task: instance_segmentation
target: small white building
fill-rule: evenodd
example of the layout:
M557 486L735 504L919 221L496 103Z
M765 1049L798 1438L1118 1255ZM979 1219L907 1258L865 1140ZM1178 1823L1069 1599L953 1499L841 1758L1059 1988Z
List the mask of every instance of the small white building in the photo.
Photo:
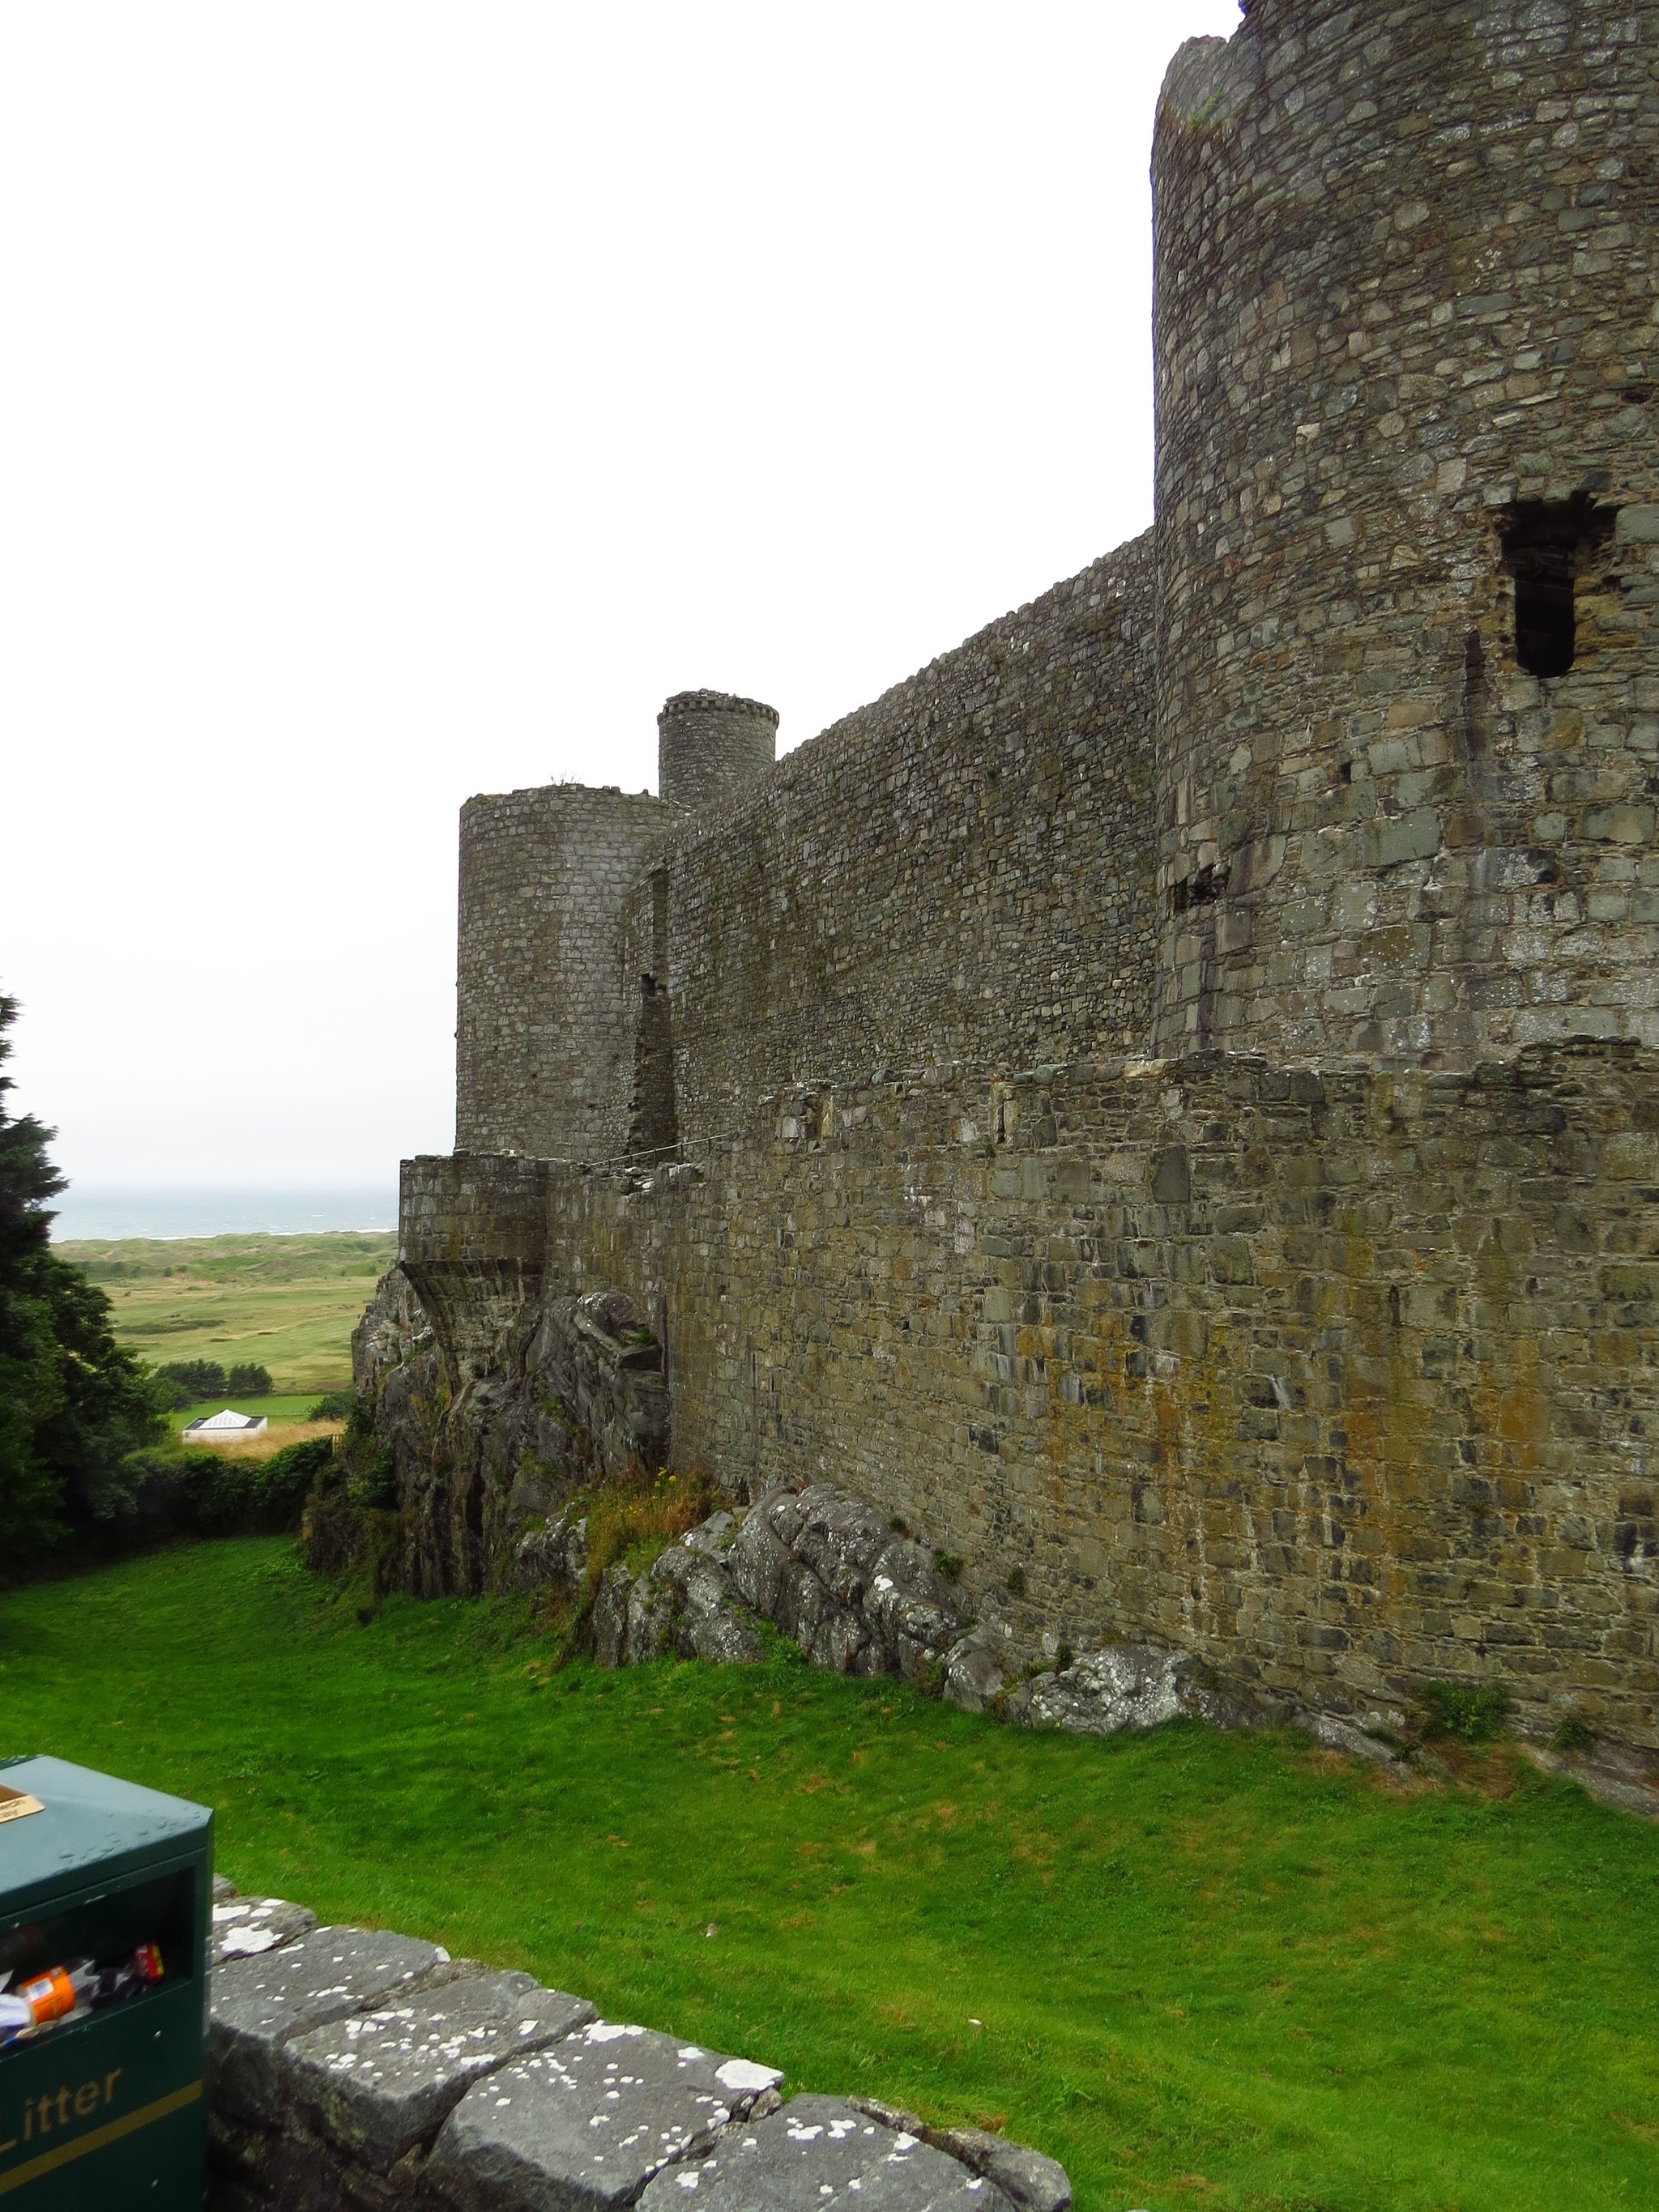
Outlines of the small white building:
M245 1415L228 1408L212 1416L200 1418L186 1425L182 1433L185 1441L209 1443L249 1438L258 1436L267 1429L266 1417Z

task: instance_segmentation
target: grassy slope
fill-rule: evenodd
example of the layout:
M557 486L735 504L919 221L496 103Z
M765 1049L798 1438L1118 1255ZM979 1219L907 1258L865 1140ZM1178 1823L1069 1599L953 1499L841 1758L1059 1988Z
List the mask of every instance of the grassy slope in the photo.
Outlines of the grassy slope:
M1659 2203L1659 1833L1534 1778L1504 1802L1458 1790L1402 1796L1290 1741L1222 1738L1185 1726L1115 1742L1027 1735L926 1703L896 1685L845 1682L784 1664L726 1672L669 1665L609 1675L582 1666L546 1680L520 1615L498 1606L391 1602L366 1626L300 1572L282 1540L188 1547L0 1599L0 1750L50 1750L216 1804L221 1863L240 1883L306 1899L328 1917L389 1923L591 1995L603 2008L785 2065L793 2085L889 2094L946 2118L996 2117L1068 2163L1082 2212L1129 2207L1459 2208L1503 2212Z
M228 1365L256 1360L270 1369L279 1393L314 1393L350 1383L349 1335L379 1278L396 1255L396 1234L338 1232L286 1237L240 1236L210 1239L64 1242L53 1249L83 1269L111 1297L118 1338L152 1364L204 1357Z

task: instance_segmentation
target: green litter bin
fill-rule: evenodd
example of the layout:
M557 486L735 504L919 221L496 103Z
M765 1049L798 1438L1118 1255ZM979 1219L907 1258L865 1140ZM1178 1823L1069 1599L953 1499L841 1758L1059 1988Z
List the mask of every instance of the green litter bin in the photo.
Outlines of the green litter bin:
M205 2125L203 2075L212 1847L212 1811L49 1757L0 1759L0 1995L46 2013L73 2002L52 2024L0 2049L0 2204L5 2212L200 2212Z

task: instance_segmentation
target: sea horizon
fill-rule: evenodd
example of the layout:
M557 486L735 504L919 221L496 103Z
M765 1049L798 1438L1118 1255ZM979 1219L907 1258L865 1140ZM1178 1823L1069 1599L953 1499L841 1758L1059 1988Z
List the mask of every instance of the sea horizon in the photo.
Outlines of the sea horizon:
M51 1203L53 1243L137 1238L170 1241L241 1234L295 1235L331 1231L386 1232L398 1227L397 1186L308 1186L290 1188L125 1186L73 1183Z

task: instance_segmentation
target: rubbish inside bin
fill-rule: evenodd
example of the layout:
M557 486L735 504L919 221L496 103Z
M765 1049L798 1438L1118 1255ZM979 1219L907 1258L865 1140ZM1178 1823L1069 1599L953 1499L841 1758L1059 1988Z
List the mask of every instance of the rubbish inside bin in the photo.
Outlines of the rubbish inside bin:
M0 1990L0 2051L33 2037L65 2018L99 2010L137 1995L162 1978L164 1967L159 1947L147 1943L123 1960L102 1966L83 1960L55 1966L25 1981L14 1990Z

